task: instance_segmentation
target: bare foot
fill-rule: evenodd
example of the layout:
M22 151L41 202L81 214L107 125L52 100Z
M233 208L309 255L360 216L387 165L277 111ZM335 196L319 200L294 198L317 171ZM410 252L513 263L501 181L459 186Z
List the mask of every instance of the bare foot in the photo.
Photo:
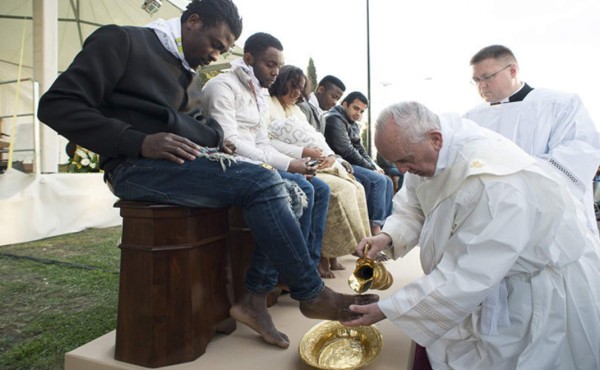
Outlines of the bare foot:
M345 270L345 267L337 261L337 258L331 258L329 259L330 269L333 270Z
M318 271L322 279L323 278L335 278L335 276L331 270L329 268L329 261L326 257L321 257L320 262L318 267Z
M281 281L279 281L277 285L277 288L281 289L283 293L284 292L290 292L290 288L289 288L288 284L285 283Z
M325 286L323 291L316 298L306 301L300 301L300 309L303 315L309 318L342 321L348 321L356 319L363 315L353 312L349 309L350 304L364 305L376 302L380 299L376 294L352 295L347 295L338 293Z
M283 291L279 286L276 286L274 290L266 295L266 302L267 308L271 307L277 303L280 296L282 295Z
M266 305L266 294L259 294L246 292L242 298L232 306L229 313L237 321L246 325L257 332L265 342L275 345L282 348L288 348L290 343L289 339L286 334L278 331L275 327Z
M381 226L377 225L373 225L372 227L371 225L371 234L374 236L380 233L381 231Z

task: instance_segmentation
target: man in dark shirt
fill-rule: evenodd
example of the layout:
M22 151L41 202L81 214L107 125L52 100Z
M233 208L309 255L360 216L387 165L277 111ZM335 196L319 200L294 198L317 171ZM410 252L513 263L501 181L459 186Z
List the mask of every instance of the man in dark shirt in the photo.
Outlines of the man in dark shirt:
M357 122L361 119L362 115L368 106L368 99L361 93L356 91L348 94L338 106L334 107L324 115L326 121L325 136L327 142L334 152L352 165L354 177L365 187L372 234L376 235L380 232L386 218L391 214L393 193L393 185L390 178L385 175L368 154L361 141L361 129Z
M238 205L243 207L245 218L257 242L255 253L269 257L257 259L271 262L289 286L291 297L300 301L300 309L305 316L338 321L353 316L347 306L358 301L376 300L377 296L361 297L341 295L324 286L315 266L309 257L305 241L288 202L288 194L278 173L264 166L235 161L234 147L223 141L223 130L216 121L186 115L188 99L187 89L198 66L210 64L231 47L242 31L242 23L235 5L229 0L193 0L179 19L155 21L146 27L121 27L112 25L100 28L89 37L69 68L61 74L39 103L39 119L68 139L99 154L106 179L116 196L124 200L168 203L194 207L226 207ZM275 328L266 306L266 296L275 286L263 278L264 266L254 260L246 275L247 293L230 309L231 316L257 331L266 342L285 348L289 346L289 338Z

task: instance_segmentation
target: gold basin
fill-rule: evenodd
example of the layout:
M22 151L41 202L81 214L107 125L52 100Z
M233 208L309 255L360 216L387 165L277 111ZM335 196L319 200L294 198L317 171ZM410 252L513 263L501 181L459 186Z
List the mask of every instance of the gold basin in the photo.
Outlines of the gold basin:
M302 338L299 345L299 353L302 359L309 365L319 369L334 370L344 370L357 369L370 363L380 354L383 344L382 335L375 325L349 328L336 321L324 321L311 328Z

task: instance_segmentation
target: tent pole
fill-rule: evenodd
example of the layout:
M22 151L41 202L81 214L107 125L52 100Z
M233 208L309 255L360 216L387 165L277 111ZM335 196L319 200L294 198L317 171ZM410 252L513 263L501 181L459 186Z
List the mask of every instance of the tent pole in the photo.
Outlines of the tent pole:
M57 0L33 0L32 4L33 8L33 36L34 64L33 74L34 80L39 82L39 89L40 95L46 92L57 76L58 66L58 4ZM58 171L59 157L59 138L58 134L47 126L41 125L40 130L41 154L40 152L41 161L40 165L36 164L36 168L40 168L42 173L55 173Z

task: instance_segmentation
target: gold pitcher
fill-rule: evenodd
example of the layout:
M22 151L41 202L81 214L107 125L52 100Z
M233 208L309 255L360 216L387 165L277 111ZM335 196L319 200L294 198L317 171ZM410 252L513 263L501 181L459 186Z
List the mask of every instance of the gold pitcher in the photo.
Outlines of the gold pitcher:
M363 257L359 258L356 263L356 267L353 273L350 277L348 281L349 286L357 293L363 293L370 289L384 290L389 288L393 282L393 278L382 263L366 257L371 245L367 243L364 250Z

